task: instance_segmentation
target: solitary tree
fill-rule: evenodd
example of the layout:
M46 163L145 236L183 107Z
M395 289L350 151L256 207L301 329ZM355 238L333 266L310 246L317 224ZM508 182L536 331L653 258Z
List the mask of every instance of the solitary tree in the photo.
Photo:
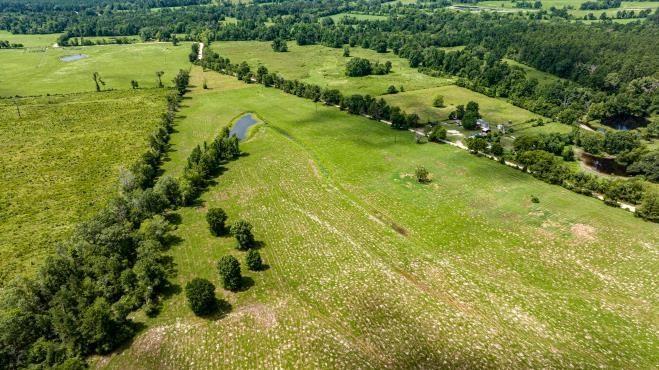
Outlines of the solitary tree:
M444 107L444 99L443 95L438 95L434 98L433 103L433 107L435 107L439 108Z
M227 216L224 210L220 208L212 208L208 210L206 217L209 227L209 229L212 235L217 236L222 235L225 231L225 223L227 219Z
M97 93L101 91L101 85L105 86L105 83L98 72L94 72L93 75L93 79L95 83Z
M246 258L246 264L249 270L254 271L258 271L262 269L263 267L263 262L259 252L255 250L252 249L247 253Z
M447 134L447 130L443 127L438 125L434 127L433 127L429 135L429 139L434 142L439 142L446 139Z
M415 175L418 182L421 183L425 183L429 181L429 172L426 168L422 166L418 166L415 171Z
M252 233L252 225L247 222L248 221L240 220L231 225L231 232L235 237L237 241L237 248L240 250L246 250L252 247L254 243L254 237Z
M220 259L217 266L219 274L223 283L223 288L234 291L240 288L242 276L241 275L240 264L236 258L230 255L226 255Z
M349 46L344 46L343 51L343 57L349 57L350 55L350 50Z
M197 316L206 315L212 312L216 306L215 287L210 281L200 278L196 278L186 284L185 289L185 294L191 309Z
M132 89L138 89L139 87L139 85L137 81L135 80L131 80L131 85Z
M164 74L164 71L158 71L156 72L157 80L157 87L159 88L163 88L164 86L161 79Z
M276 38L278 39L273 40L272 45L273 50L276 52L284 52L288 51L287 46L287 42L284 40L280 38Z
M387 89L387 94L397 94L398 92L398 91L394 85L390 85Z

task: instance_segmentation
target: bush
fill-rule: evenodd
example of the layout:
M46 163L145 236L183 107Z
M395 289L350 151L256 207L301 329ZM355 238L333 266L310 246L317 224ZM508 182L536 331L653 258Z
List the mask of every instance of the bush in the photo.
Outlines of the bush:
M493 155L498 156L499 156L503 155L504 151L504 149L502 145L500 143L496 142L491 145L490 151Z
M655 222L659 222L659 195L655 192L648 191L644 196L642 200L641 205L637 208L636 213L637 216L650 221Z
M225 231L225 223L228 217L223 209L219 208L210 208L206 215L206 220L209 226L209 229L212 235L217 236L222 235Z
M263 267L263 262L259 252L255 250L251 250L247 253L246 258L246 264L249 270L254 271L258 271L262 269Z
M272 49L276 52L284 52L288 51L287 44L288 43L284 40L279 38L272 41Z
M398 91L395 86L391 85L387 88L387 94L397 94L398 92Z
M215 286L208 280L200 278L196 278L186 284L185 288L185 292L190 308L196 315L200 316L209 314L214 310L216 305Z
M538 203L540 202L538 197L537 197L533 195L531 197L531 202L534 203Z
M441 140L445 140L447 136L447 130L443 127L438 125L434 127L433 127L429 135L429 140L435 142L440 142Z
M217 268L224 287L226 289L234 291L239 289L241 285L241 281L242 277L240 268L240 264L236 258L230 255L228 255L221 258L218 262Z
M235 237L237 241L237 248L240 250L246 250L252 247L254 243L254 237L252 233L252 226L248 222L243 220L239 220L231 226L231 232Z
M357 77L370 75L372 71L372 67L370 61L366 59L362 58L352 58L346 65L346 75L350 77Z
M421 183L425 183L429 182L429 172L426 168L422 166L418 166L415 171L415 176L418 182Z
M433 107L439 108L444 107L444 99L443 95L438 95L434 98L433 103Z

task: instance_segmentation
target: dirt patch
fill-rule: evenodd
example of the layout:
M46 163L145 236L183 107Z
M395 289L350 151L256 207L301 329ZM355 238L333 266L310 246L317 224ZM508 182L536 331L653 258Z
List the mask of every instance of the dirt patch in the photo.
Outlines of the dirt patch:
M308 162L310 167L312 171L312 172L316 178L320 178L321 177L318 169L313 160L309 159Z
M235 312L230 315L238 319L245 316L249 316L257 323L264 328L270 328L276 326L278 322L276 315L273 309L265 304L256 303L241 308Z
M574 224L571 228L571 232L576 239L580 241L592 241L596 239L595 233L596 231L594 227L584 224Z
M408 231L403 227L397 224L392 222L390 226L392 227L392 229L398 233L403 236L408 236Z
M144 353L154 353L158 351L166 335L167 330L167 326L160 326L151 329L147 331L142 335L137 338L133 343L132 348L137 354Z

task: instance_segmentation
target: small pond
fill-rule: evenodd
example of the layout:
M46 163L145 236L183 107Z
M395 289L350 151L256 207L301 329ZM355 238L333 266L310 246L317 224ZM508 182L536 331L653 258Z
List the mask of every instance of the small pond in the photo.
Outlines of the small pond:
M585 152L581 154L582 161L588 166L595 169L601 173L612 174L622 176L626 176L626 168L615 161L615 158L610 158L593 155Z
M235 122L230 131L230 136L237 136L239 140L243 140L246 136L249 128L259 122L250 114L245 114L239 118L239 120Z
M85 54L75 54L73 55L69 55L61 57L60 60L64 62L70 62L75 61L86 58L89 56Z

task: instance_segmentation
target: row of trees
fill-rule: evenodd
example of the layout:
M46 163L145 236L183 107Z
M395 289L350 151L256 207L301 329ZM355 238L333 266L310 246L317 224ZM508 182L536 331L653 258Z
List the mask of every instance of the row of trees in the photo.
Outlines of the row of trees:
M541 135L537 137L521 137L515 140L514 151L511 156L505 155L503 148L498 141L489 142L493 137L482 138L478 137L468 138L465 143L472 153L485 153L497 156L502 163L508 158L516 162L523 170L548 183L562 186L569 190L586 195L603 194L607 205L618 206L617 201L640 205L636 210L636 215L653 222L659 222L659 194L650 186L639 179L628 180L624 179L613 180L581 171L575 171L565 164L564 160L570 160L572 156L572 148L570 144L575 142L574 137L579 134L571 134L559 134Z
M258 251L252 248L256 245L252 231L252 225L243 220L236 221L228 231L225 224L228 218L226 212L220 208L210 208L205 216L212 236L221 236L229 231L236 238L238 250L248 250L245 259L245 263L248 269L254 271L262 270L264 266L262 259ZM219 305L215 293L215 286L207 279L196 278L186 284L185 292L190 308L196 315L203 316L215 312ZM224 255L217 263L217 269L224 289L234 291L241 290L243 278L241 272L240 262L232 255Z
M69 240L59 245L56 254L48 257L35 278L13 281L3 290L0 302L0 368L48 368L59 365L69 368L84 368L84 356L97 353L107 353L132 336L136 328L128 316L133 311L143 307L150 316L159 311L159 297L168 284L168 277L173 271L171 259L163 254L171 242L168 232L173 228L167 220L166 212L179 204L178 184L174 178L164 176L155 181L162 158L168 146L169 136L173 129L173 119L180 101L178 93L167 97L167 111L163 116L160 124L149 137L149 148L130 169L122 169L119 178L119 194L102 210L92 218L78 226Z
M10 41L6 40L0 40L0 49L8 49L23 48L24 46L23 44L19 43L11 43Z
M287 80L275 73L270 73L266 67L261 65L254 74L247 63L232 64L228 58L224 58L215 52L210 51L204 55L200 63L204 68L216 71L221 73L234 75L239 79L248 83L256 82L265 86L277 88L287 93L315 101L321 101L329 105L336 105L352 114L363 115L373 119L391 122L394 129L406 129L410 127L418 127L420 123L418 115L404 113L399 107L391 106L383 99L376 99L368 95L363 96L358 94L345 96L338 90L325 88L313 84L309 84L295 80Z

